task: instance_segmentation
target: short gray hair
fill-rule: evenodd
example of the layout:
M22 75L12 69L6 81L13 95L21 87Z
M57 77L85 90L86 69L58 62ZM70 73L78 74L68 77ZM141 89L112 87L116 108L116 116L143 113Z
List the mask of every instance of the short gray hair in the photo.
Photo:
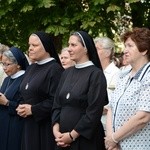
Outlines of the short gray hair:
M9 50L9 47L6 45L0 43L0 54L3 54L4 51Z
M69 47L64 47L61 51L62 52L70 50L69 49Z
M12 63L17 64L18 64L18 63L12 52L9 50L7 50L3 52L3 55L9 59Z
M98 37L94 39L95 44L98 43L102 46L102 48L109 51L110 53L111 59L113 57L115 48L115 44L114 44L113 40L109 39L111 38L105 37Z
M113 40L109 39L111 38L105 37L100 37L98 38L97 38L93 41L96 43L100 43L104 49L113 50L114 50L115 46Z

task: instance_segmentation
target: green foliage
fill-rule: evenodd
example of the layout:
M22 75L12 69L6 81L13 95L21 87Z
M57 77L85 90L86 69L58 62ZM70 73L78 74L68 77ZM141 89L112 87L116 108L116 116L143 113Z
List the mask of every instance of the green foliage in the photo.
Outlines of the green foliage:
M29 11L33 10L33 6L29 4L25 4L21 10L20 11L20 12L24 12L25 13Z
M127 0L124 2L131 3L140 2L140 0Z
M16 0L8 0L8 4L10 4L14 2L16 2Z
M54 2L52 1L54 0L41 0L43 1L39 1L38 7L41 8L41 7L50 8L51 6L55 6Z
M107 3L106 2L106 0L95 0L94 3L94 5L103 4Z
M107 11L108 14L110 11L115 12L116 11L120 11L121 9L122 8L116 5L111 5L113 4L109 5L109 6L106 11Z
M145 26L150 27L150 4L149 0L143 0L142 2L139 0L0 0L0 42L8 45L9 46L14 45L19 47L26 51L28 47L28 38L31 33L39 30L43 30L51 34L57 42L57 49L60 50L62 46L66 45L70 32L80 30L84 30L88 32L95 38L97 36L104 35L118 41L121 33L127 28L131 28L134 26Z

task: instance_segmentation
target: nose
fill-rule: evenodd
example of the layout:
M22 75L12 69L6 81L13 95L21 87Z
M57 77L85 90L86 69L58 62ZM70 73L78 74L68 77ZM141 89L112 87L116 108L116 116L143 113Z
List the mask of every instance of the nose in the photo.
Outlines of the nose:
M123 52L125 55L128 51L127 48L124 48Z
M69 45L68 48L68 52L72 51L71 50L71 45Z
M128 51L128 49L125 45L123 52L125 55Z
M31 51L32 49L32 45L29 45L28 51Z

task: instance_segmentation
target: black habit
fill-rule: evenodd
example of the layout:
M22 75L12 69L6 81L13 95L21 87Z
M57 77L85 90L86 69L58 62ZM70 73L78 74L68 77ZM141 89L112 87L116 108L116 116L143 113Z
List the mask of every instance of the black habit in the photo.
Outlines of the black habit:
M56 93L56 97L54 101L52 119L53 125L58 122L60 126L60 132L71 132L74 128L80 135L74 142L73 141L69 147L63 148L56 146L56 149L61 150L105 150L104 141L104 132L102 124L100 120L102 115L103 110L103 106L108 103L107 98L106 84L106 80L103 73L100 69L93 65L86 67L82 68L78 68L72 67L64 71L59 85Z
M30 66L29 67L26 72L25 77L21 85L21 93L24 99L24 103L27 104L31 104L32 115L25 118L25 123L23 135L22 150L53 150L54 148L54 139L51 127L51 111L53 103L55 92L59 82L61 74L63 70L61 66L54 60L51 61L41 65L35 63Z

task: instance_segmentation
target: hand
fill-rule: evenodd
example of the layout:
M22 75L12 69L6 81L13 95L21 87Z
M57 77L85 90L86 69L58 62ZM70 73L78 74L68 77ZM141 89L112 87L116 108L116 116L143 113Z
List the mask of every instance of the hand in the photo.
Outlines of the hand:
M56 138L55 141L56 141L58 146L63 147L71 146L70 145L71 142L72 144L72 140L69 135L69 132L65 132L67 133L62 133L60 138Z
M110 136L106 136L105 139L105 146L107 150L119 150L117 149L113 149L118 147L118 144L113 141L111 136L109 135Z
M30 115L32 115L31 106L30 104L20 104L17 108L16 110L18 115L25 118Z
M120 149L119 145L116 145L113 149L109 148L107 149L110 150L120 150Z
M0 93L0 105L7 105L5 104L9 101L8 100L5 96L4 94Z
M60 132L58 131L53 131L53 133L56 139L59 138L60 138L64 135Z

